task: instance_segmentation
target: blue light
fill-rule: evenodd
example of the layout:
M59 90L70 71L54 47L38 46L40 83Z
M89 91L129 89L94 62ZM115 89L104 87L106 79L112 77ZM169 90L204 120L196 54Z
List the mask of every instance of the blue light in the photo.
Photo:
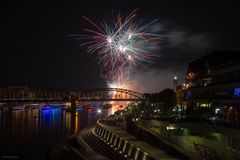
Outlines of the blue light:
M192 92L191 91L187 91L185 94L185 98L187 99L191 99L192 95Z
M46 116L47 116L51 114L51 110L49 109L43 109L45 110L41 110L45 117Z
M240 97L240 88L235 88L234 91L234 97Z
M59 108L54 108L50 109L46 109L41 111L42 115L41 114L42 124L44 124L44 126L57 125L55 124L59 123L59 119L61 118L61 109Z

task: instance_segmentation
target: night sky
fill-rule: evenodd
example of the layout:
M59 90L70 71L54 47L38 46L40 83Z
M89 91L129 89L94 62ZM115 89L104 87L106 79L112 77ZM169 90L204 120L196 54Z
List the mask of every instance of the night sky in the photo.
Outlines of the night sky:
M183 82L186 71L187 64L192 60L213 51L230 50L240 50L240 43L239 39L240 35L240 5L235 1L215 1L213 2L201 1L189 3L191 1L170 1L134 0L122 1L89 0L85 2L80 0L73 3L42 3L24 2L1 4L0 12L1 18L1 45L0 50L1 58L0 65L1 71L0 80L0 84L18 84L20 83L51 87L66 90L75 90L100 87L104 87L105 83L100 76L99 70L94 57L86 52L86 48L80 48L81 41L77 41L69 34L82 34L87 22L83 20L82 16L86 16L99 23L104 19L110 23L113 16L113 12L120 12L125 15L129 14L134 9L139 8L139 19L154 19L158 18L159 27L164 31L164 42L161 44L159 52L160 58L157 59L154 64L148 65L148 69L138 69L137 74L133 78L144 87L139 91L144 92L156 92L168 87L172 88L172 81L174 74L178 75L180 82Z

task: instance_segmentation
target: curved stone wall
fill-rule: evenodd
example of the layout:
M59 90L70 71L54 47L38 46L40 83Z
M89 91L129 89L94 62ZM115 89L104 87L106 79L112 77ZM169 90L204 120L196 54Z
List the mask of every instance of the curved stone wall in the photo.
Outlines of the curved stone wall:
M125 157L130 159L139 160L151 160L155 159L148 154L132 144L131 144L118 135L105 128L98 122L96 126L93 131L94 131L94 135L95 134L103 141L112 148L117 151Z

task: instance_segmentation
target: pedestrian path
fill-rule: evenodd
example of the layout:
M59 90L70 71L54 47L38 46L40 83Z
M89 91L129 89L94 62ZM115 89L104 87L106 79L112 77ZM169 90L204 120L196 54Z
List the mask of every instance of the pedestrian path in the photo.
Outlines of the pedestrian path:
M207 155L218 157L214 159L220 159L218 158L227 159L240 159L239 145L234 144L239 144L240 138L240 130L238 129L222 127L223 126L215 126L204 123L182 122L171 124L169 122L153 120L142 120L135 123L137 126L143 128L143 129L156 135L160 139L164 141L190 157L196 156L201 157L210 157ZM165 134L166 130L169 134ZM209 154L205 154L207 150Z

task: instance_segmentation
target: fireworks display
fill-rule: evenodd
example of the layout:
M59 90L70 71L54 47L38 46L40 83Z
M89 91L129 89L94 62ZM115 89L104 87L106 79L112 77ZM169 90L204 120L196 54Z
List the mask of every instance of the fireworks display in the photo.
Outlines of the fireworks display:
M77 39L80 39L84 42L79 46L87 46L87 51L90 53L95 55L98 63L101 68L102 76L107 81L109 86L115 88L122 88L131 89L134 84L130 79L131 74L135 72L136 68L140 67L145 66L146 63L153 62L154 58L158 56L157 52L158 46L159 41L161 41L161 35L154 32L153 26L157 20L152 21L148 22L143 22L139 23L136 19L137 14L137 10L135 10L128 15L129 16L123 17L119 12L114 18L114 25L110 26L105 23L105 21L99 24L99 25L83 15L84 19L91 24L91 28L86 28L83 30L87 33L84 35L77 35Z

